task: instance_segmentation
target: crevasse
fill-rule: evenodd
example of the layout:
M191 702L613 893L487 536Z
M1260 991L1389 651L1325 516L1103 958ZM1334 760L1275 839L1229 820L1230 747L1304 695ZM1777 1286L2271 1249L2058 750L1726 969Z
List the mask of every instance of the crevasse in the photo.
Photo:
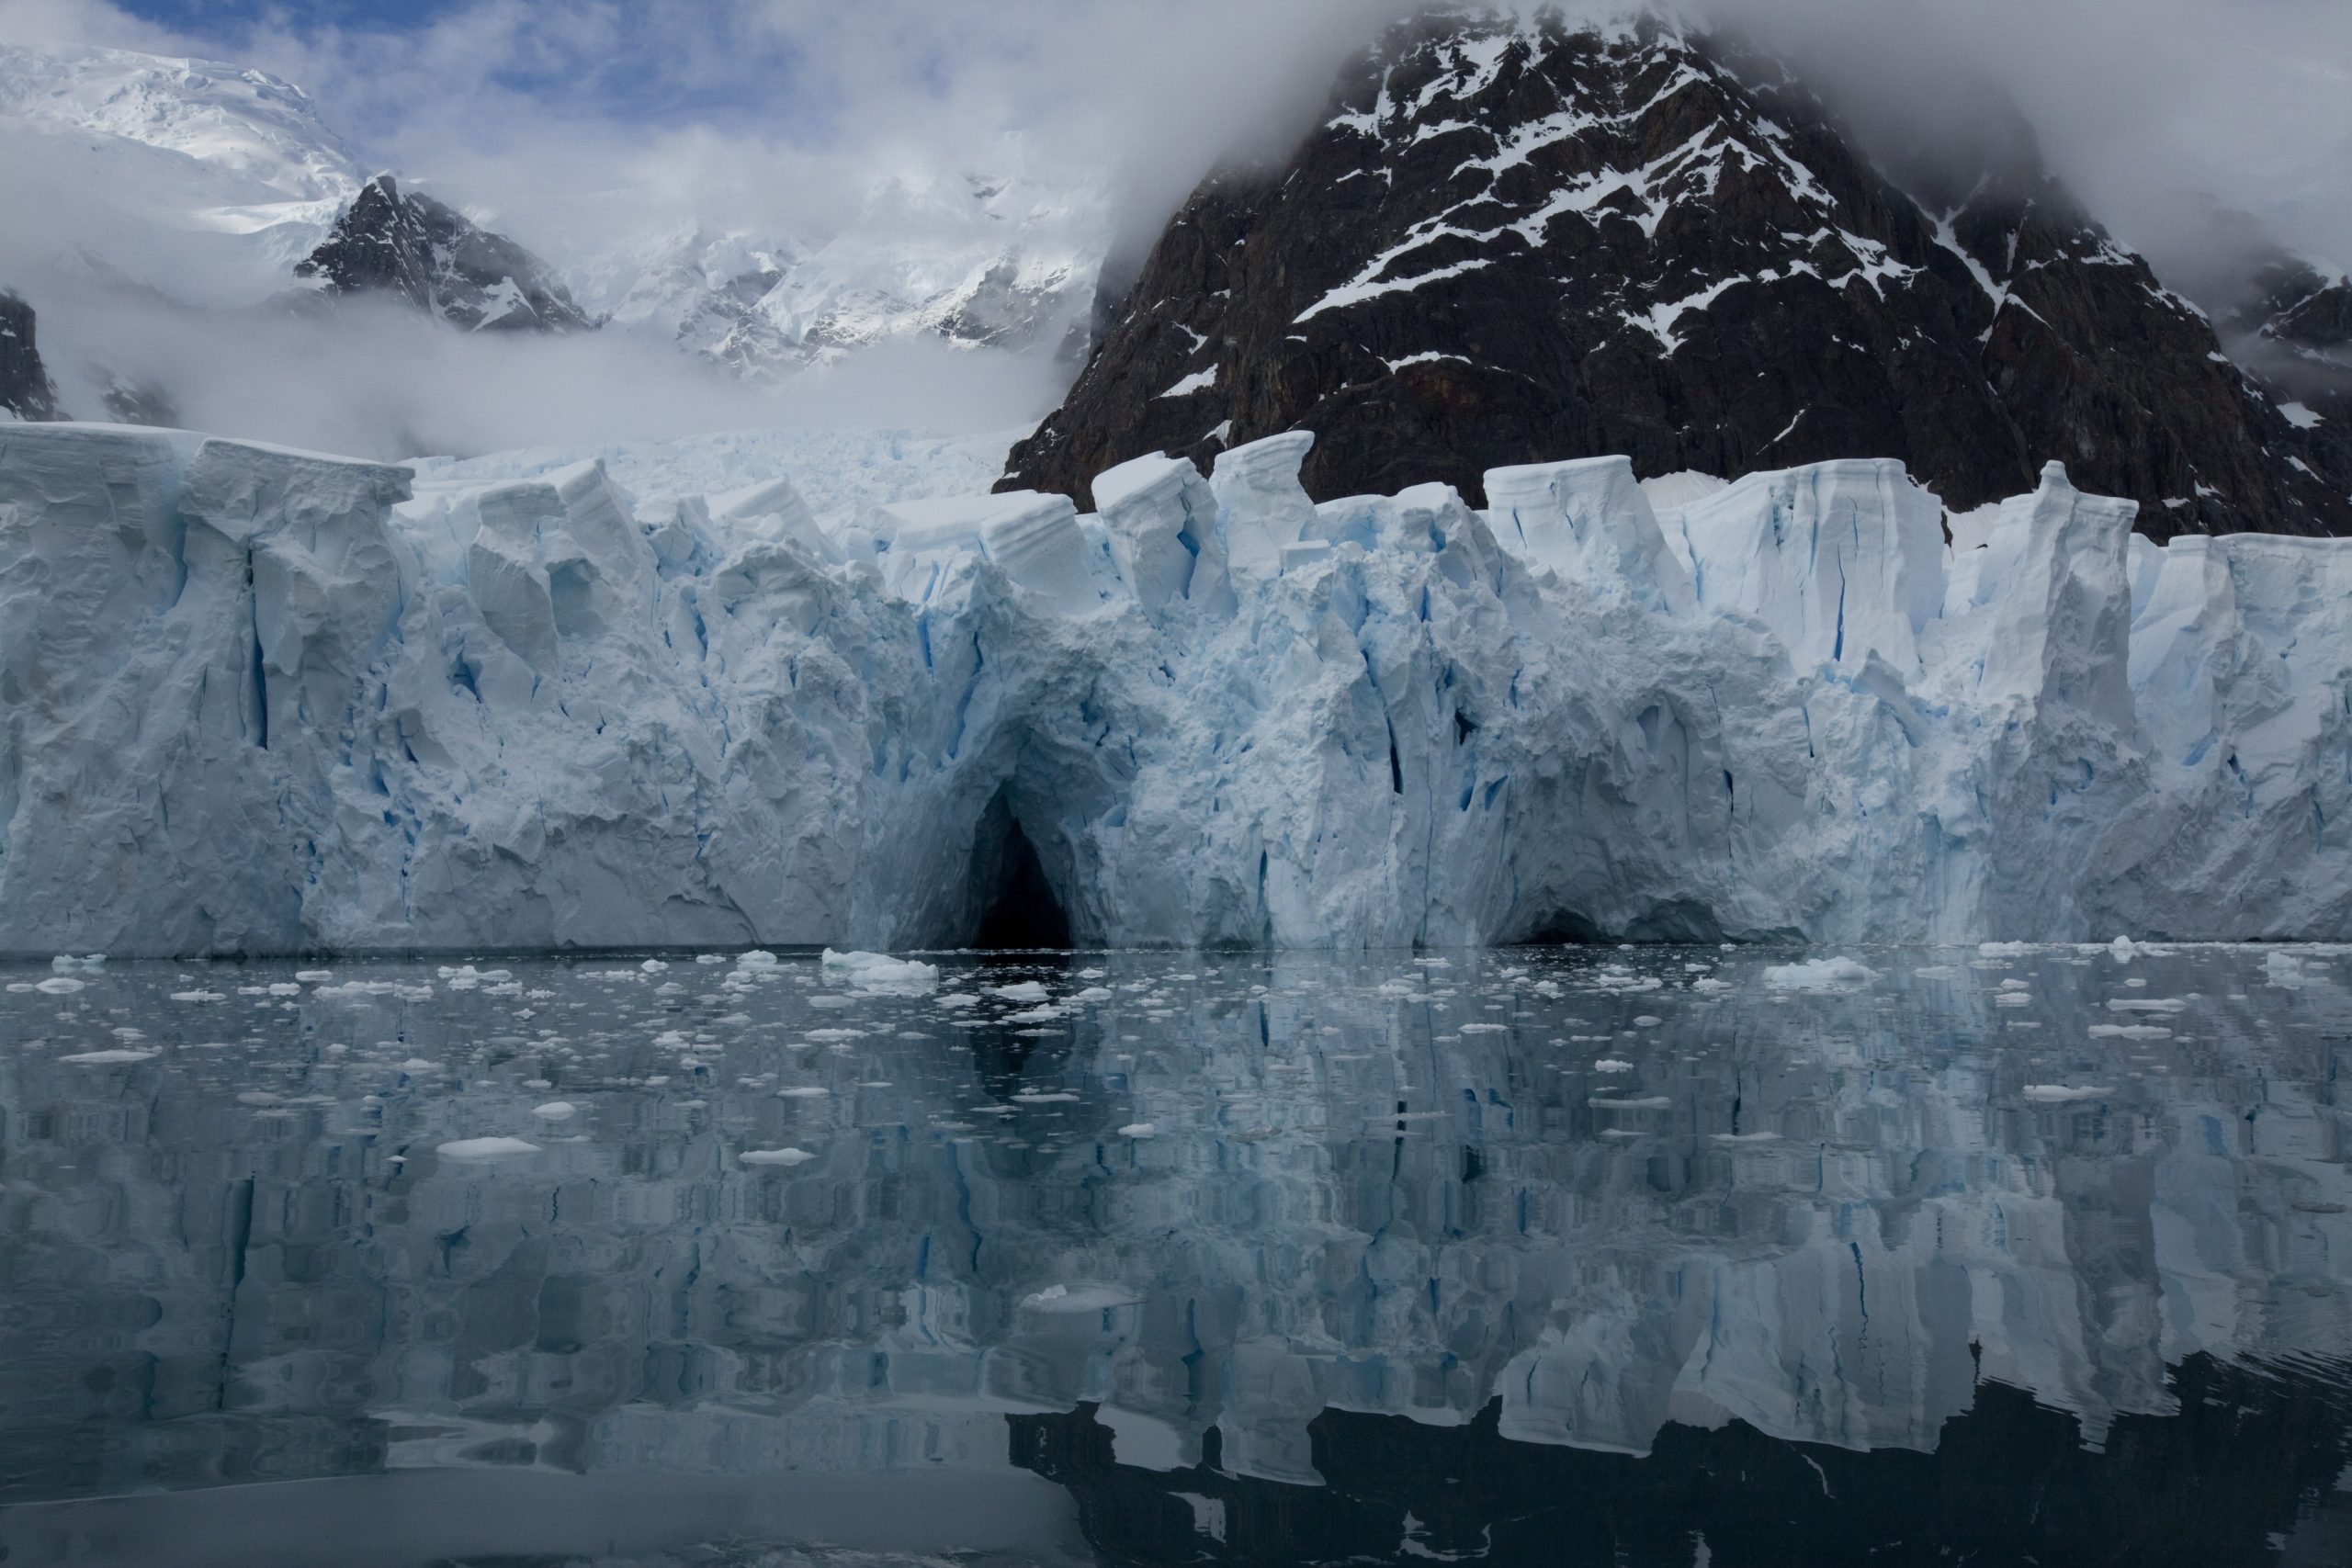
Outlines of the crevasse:
M2079 495L2055 464L1969 548L1946 544L1939 504L1889 460L1769 472L1656 511L1622 457L1498 469L1480 513L1442 485L1314 504L1298 485L1304 432L1228 450L1205 479L1188 463L1148 457L1102 477L1097 516L1041 494L900 504L821 525L781 479L723 495L630 497L594 461L520 480L461 481L193 434L91 425L0 429L0 951L138 953L766 942L898 949L967 942L1003 920L1091 944L1450 946L1544 938L1917 940L2343 937L2352 899L2351 545L2252 535L2153 545L2131 534L2131 503Z

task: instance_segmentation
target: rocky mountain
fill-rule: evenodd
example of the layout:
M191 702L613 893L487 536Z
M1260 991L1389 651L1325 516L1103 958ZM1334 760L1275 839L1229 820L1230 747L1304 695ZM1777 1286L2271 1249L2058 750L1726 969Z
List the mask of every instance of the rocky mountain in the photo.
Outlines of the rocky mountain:
M48 420L58 417L55 389L37 347L34 310L14 293L0 292L0 410L22 421Z
M1170 223L1067 403L1014 452L1003 486L1088 495L1092 475L1153 449L1210 460L1223 446L1299 427L1317 434L1304 479L1317 497L1384 491L1435 474L1476 499L1489 467L1587 455L1626 454L1647 475L1694 469L1727 477L1860 454L1900 458L1957 511L2030 487L2042 462L2062 459L2085 488L2138 500L2146 533L2352 530L2351 484L2322 474L2324 446L2222 354L2211 321L2101 230L2044 170L2022 126L1994 123L1983 145L1888 177L1785 66L1656 18L1597 28L1544 17L1435 16L1399 25L1344 71L1326 118L1279 170L1213 175Z
M387 173L369 180L337 220L327 240L293 268L296 277L314 278L336 295L389 294L466 330L564 332L592 330L597 323L582 311L545 263L509 239L483 229L452 208L419 192L401 193L395 179Z

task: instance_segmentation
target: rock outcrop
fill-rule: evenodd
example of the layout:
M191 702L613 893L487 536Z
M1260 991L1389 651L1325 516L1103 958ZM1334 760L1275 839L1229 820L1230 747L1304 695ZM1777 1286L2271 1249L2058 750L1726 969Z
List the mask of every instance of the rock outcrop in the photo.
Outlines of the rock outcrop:
M1295 428L1317 436L1304 479L1318 499L1442 479L1474 498L1486 468L1579 455L1626 454L1645 476L1691 470L1729 477L1858 455L1897 458L1957 512L2030 488L2041 463L2059 459L2088 489L2137 501L2145 534L2352 531L2352 478L2327 476L2318 446L2225 356L2204 316L2101 231L2046 173L2021 126L1999 126L1981 152L1920 167L1903 188L1878 171L1815 97L1781 65L1657 20L1593 28L1549 17L1434 17L1401 25L1344 73L1326 119L1277 171L1214 176L1171 220L1099 350L1058 412L1013 453L1004 486L1087 496L1093 474L1150 449L1211 461L1221 448Z

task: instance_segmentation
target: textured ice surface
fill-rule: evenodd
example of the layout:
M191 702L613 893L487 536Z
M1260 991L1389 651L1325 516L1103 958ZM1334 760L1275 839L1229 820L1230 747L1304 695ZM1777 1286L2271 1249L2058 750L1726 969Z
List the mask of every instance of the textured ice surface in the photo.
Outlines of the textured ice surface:
M1945 546L1939 507L1891 462L1840 462L1679 491L1664 521L1621 458L1533 466L1492 475L1487 513L1439 485L1314 505L1295 483L1303 436L1229 450L1210 475L1148 458L1106 477L1099 517L1032 494L813 507L756 443L632 447L624 466L550 453L413 472L175 433L34 425L0 434L0 950L133 953L487 945L800 943L887 951L971 941L1011 887L1050 897L1080 943L1465 945L1549 935L1822 941L2337 936L2352 899L2350 549L2249 535L2156 547L2130 536L2130 504L2077 494L2055 465L1962 551Z

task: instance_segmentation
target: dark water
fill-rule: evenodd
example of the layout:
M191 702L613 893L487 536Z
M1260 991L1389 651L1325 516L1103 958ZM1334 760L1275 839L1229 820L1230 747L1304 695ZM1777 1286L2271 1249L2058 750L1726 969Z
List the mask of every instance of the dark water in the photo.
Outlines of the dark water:
M0 970L0 1562L151 1564L1298 1562L2215 1564L2352 1563L2352 1199L2335 1082L2352 1029L2352 952L1855 950L1869 973L1792 989L1788 955L1665 948L1381 958L1145 956L946 961L935 992L869 993L816 964L485 961L475 974L415 964Z

